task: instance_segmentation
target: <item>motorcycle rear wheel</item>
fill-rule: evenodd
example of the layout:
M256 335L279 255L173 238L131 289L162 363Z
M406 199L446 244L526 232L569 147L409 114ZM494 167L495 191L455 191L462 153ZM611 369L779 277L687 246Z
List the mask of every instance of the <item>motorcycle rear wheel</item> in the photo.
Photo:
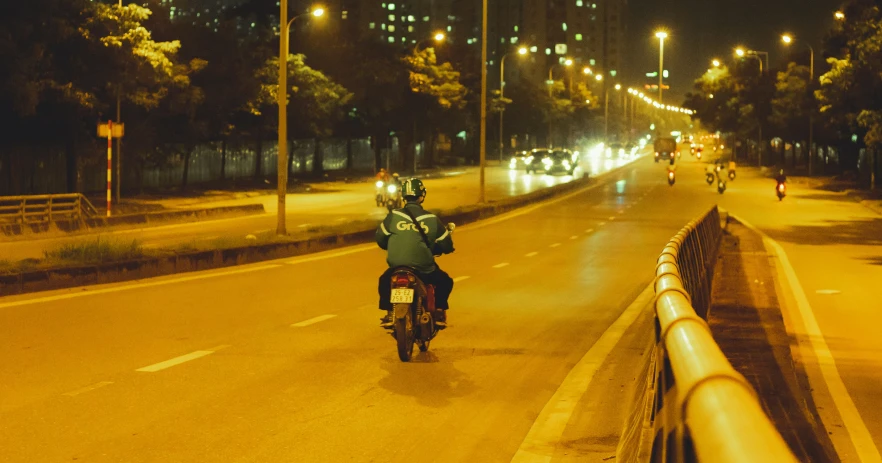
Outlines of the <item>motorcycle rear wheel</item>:
M410 361L413 351L413 346L415 341L414 336L414 328L412 311L409 304L396 304L393 313L397 314L401 312L401 305L407 306L404 309L405 317L400 319L396 318L394 325L398 354L401 361L406 362Z

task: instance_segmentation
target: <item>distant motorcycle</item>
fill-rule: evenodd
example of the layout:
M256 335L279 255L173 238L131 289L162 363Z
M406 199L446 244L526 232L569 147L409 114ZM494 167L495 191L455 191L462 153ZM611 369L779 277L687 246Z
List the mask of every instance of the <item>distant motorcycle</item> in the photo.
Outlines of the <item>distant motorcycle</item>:
M776 193L780 202L781 202L786 195L786 184L782 182L777 184L776 189Z
M376 191L376 196L375 198L376 206L383 207L386 203L386 186L384 181L379 180L375 183Z
M715 175L709 172L707 173L706 174L706 181L708 185L712 185L715 179Z
M415 269L408 267L398 267L393 272L391 279L391 300L393 307L393 324L385 329L392 329L391 335L396 339L398 355L401 361L406 362L411 361L414 343L418 346L420 351L425 353L428 349L430 341L437 335L441 328L436 325L434 321L436 314L434 290L434 286L423 283ZM452 233L456 226L450 222L447 227Z
M673 186L675 182L675 173L673 170L669 170L667 174L668 184L671 186Z
M718 179L717 189L718 193L723 194L726 189L726 183L724 180L720 179L719 181Z
M403 207L403 201L400 190L400 185L396 182L391 182L386 185L386 198L385 205L388 211L391 212L395 209Z
M736 174L735 170L729 170L728 173L728 177L730 180L734 180L736 178Z

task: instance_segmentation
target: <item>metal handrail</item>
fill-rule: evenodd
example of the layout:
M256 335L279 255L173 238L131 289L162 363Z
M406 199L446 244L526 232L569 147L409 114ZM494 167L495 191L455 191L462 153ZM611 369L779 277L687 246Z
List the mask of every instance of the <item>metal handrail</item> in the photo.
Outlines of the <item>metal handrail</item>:
M96 216L98 212L83 194L76 193L74 194L38 195L20 196L10 196L0 197L0 223L9 223L25 225L39 223L50 223L62 219L82 221L86 218Z
M657 407L663 435L657 435L652 450L652 461L761 462L793 462L797 460L762 408L754 390L745 378L734 369L714 340L706 322L692 306L702 303L705 316L709 304L713 264L721 238L718 211L716 206L699 219L691 222L672 238L657 261L655 286L656 302L657 340L664 367L659 371Z

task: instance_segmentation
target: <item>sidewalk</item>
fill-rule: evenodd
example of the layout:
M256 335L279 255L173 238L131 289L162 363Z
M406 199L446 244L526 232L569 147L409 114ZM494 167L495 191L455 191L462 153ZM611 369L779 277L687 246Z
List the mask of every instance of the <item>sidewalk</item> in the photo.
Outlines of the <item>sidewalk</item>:
M708 322L717 342L737 371L744 375L755 389L765 410L800 462L835 462L839 460L818 415L805 372L800 365L794 363L791 348L796 348L797 342L787 333L776 293L774 268L760 235L730 217L721 245L720 256L715 271Z

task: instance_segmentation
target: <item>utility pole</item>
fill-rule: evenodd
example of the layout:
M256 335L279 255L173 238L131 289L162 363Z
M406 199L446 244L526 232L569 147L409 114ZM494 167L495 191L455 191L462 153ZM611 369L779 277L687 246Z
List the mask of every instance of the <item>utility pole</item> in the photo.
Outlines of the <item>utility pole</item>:
M278 89L277 93L278 115L278 139L277 172L277 235L287 235L286 224L286 200L288 176L287 167L288 152L287 147L287 72L288 44L288 0L280 0L280 31Z
M481 54L481 91L480 114L480 137L479 144L480 166L480 184L479 203L485 203L485 174L486 152L486 111L487 89L487 35L488 13L488 0L482 0L482 32L481 45L482 49Z

